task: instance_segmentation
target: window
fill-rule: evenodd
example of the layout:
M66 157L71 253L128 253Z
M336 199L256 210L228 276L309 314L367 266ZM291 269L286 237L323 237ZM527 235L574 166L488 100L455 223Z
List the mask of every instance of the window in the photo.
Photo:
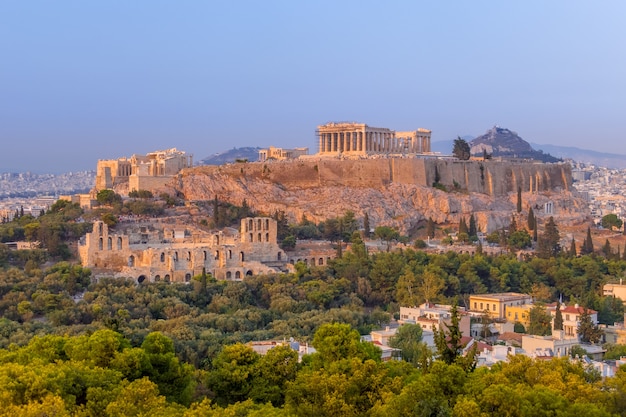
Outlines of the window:
M493 306L493 311L496 311L496 304L493 304L492 308Z
M166 254L162 253L160 255L160 261L163 262L165 261L165 255Z
M112 238L110 237L108 237L107 242L107 248L108 250L112 250Z
M122 249L122 238L120 237L118 237L117 242L117 249L120 250Z

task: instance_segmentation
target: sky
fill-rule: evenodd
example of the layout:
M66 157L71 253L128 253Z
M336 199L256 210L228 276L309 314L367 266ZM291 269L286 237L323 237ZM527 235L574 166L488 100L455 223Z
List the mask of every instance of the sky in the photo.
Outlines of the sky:
M94 169L98 159L111 159L175 147L194 155L196 162L217 152L248 146L309 147L311 153L317 152L316 126L332 121L351 121L398 130L431 129L433 143L467 135L479 136L495 125L516 131L525 141L626 154L626 21L626 3L622 0L585 1L565 0L511 2L495 1L349 1L256 1L133 0L22 1L0 0L0 172L55 173Z

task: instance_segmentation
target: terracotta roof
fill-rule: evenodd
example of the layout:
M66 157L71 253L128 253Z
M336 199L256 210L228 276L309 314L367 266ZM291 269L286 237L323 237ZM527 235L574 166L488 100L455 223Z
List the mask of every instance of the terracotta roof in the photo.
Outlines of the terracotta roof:
M583 307L568 306L564 307L562 305L561 310L562 313L583 314L585 310L587 310L589 314L597 314L597 311L590 309L586 309ZM556 308L554 311L556 312Z
M501 334L498 338L498 340L505 341L505 342L510 341L515 341L521 343L524 335L520 333L508 332L506 332Z

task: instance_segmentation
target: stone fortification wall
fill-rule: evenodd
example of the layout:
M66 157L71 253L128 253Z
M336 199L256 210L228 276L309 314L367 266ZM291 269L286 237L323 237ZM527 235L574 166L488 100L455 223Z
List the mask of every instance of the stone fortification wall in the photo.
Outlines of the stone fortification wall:
M572 182L571 169L568 164L550 164L514 163L495 161L464 161L430 158L400 158L384 158L345 160L324 158L301 161L237 164L226 166L197 168L183 172L183 176L191 174L205 173L211 175L225 175L231 178L251 178L262 179L291 188L306 188L339 186L381 189L392 183L431 187L438 177L440 183L449 189L454 189L494 196L505 196L521 187L523 192L534 192L570 190Z

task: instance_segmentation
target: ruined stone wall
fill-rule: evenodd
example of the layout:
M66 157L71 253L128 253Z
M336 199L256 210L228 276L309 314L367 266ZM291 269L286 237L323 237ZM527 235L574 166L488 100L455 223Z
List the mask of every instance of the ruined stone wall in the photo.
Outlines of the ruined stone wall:
M140 282L147 281L189 282L193 276L201 274L203 269L218 279L242 279L246 276L272 272L276 272L286 264L287 258L276 242L276 221L269 218L248 218L256 225L261 220L263 227L262 240L255 233L254 242L245 241L238 232L233 236L226 236L221 232L210 234L191 233L187 238L173 230L156 231L141 227L139 231L130 230L123 233L109 233L107 225L100 221L94 223L92 232L86 234L77 247L83 266L103 270L107 276L124 276L134 278Z
M152 192L155 194L160 190L164 189L171 180L172 180L173 176L153 176L131 175L129 178L129 182L128 187L129 191L147 190Z

